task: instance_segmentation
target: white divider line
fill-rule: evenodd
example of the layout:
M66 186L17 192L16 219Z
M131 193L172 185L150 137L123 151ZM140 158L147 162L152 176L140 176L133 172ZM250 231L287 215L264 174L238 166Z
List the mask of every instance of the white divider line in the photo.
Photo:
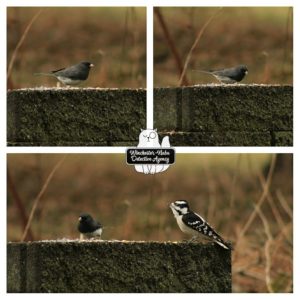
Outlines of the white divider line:
M146 64L147 70L147 120L147 124L146 124L148 129L153 129L153 6L148 4L147 9L147 66Z

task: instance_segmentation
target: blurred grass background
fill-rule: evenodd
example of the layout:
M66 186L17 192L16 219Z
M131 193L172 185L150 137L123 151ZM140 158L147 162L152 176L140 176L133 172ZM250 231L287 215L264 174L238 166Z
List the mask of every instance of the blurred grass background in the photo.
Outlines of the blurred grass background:
M266 83L293 84L293 8L289 7L223 7L205 29L192 55L186 74L189 85L193 84L217 82L212 76L195 72L191 70L204 70L219 69L244 64L248 66L249 72L243 83ZM175 47L182 65L183 65L189 51L197 37L198 33L211 16L217 13L220 8L214 7L160 7L159 10L163 18ZM171 50L172 46L163 32L162 27L156 14L154 14L154 86L177 86L180 76L174 57Z
M33 76L37 72L47 72L72 65L82 61L91 61L95 66L91 71L88 81L82 86L99 87L110 87L119 88L123 87L138 88L146 86L146 9L142 7L50 7L46 8L30 7L7 7L7 62L11 60L13 51L24 34L25 29L42 8L41 13L33 23L18 52L8 83L8 88L21 88L39 86L56 86L56 80L45 76Z
M233 241L235 248L233 255L233 292L292 292L293 248L293 222L292 218L293 200L292 155L288 154L194 154L176 154L176 162L165 173L148 176L136 172L133 166L128 166L125 162L125 156L120 154L69 154L55 173L38 205L30 228L35 240L45 239L78 238L77 221L80 213L89 212L106 227L102 239L176 241L188 238L178 228L169 206L173 200L184 199L189 201L192 209L201 214L226 239ZM24 228L16 200L16 193L23 203L25 214L29 215L35 199L45 183L46 179L56 163L62 159L63 154L7 154L7 161L9 180L7 206L7 240L19 242ZM258 214L254 206L262 201ZM253 216L253 221L246 231L245 227ZM271 255L267 260L266 251ZM267 284L269 275L271 284ZM265 184L270 179L270 186ZM271 237L266 234L270 231Z

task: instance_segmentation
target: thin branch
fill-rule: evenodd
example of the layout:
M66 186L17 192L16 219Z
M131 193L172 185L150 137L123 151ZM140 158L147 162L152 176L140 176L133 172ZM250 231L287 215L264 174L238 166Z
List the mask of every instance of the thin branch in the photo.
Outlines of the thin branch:
M257 204L257 207L260 208L265 199L268 194L271 182L272 177L276 163L276 155L273 155L271 161L270 168L268 173L266 182L265 183L263 188L263 192ZM246 223L242 229L238 237L236 245L237 244L238 244L240 240L245 234L254 220L257 214L257 210L253 210L253 211L248 219Z
M27 217L25 208L23 204L23 202L19 195L9 171L8 169L7 171L7 180L8 190L9 190L11 194L13 199L14 199L20 215L21 220L23 224L23 231L26 227L26 225L28 221L28 217ZM34 240L34 237L32 231L29 229L26 236L25 235L24 239L26 238L29 240Z
M186 71L190 60L193 53L197 45L205 30L215 17L221 13L222 9L223 8L219 8L206 22L202 27L199 32L188 54L185 61L183 70L181 74L179 82L179 86L182 86L183 82L183 78L185 78Z
M7 76L7 80L10 78L12 70L15 60L17 56L18 51L23 43L31 27L43 10L44 9L40 9L33 17L25 29L25 30L20 39L15 49L14 50L8 66Z
M265 268L265 279L267 288L270 293L274 293L274 290L272 286L271 273L272 262L271 257L271 248L273 239L268 221L258 205L255 205L255 209L258 215L261 219L264 227L265 233L267 237L267 241L266 241L264 250L265 250L266 265Z
M33 218L35 212L39 202L46 190L53 176L57 170L61 165L65 159L66 157L66 155L64 155L62 159L56 163L56 164L48 176L42 188L37 196L34 201L30 214L29 218L23 233L21 240L21 242L23 242L26 236L32 222Z
M179 72L179 74L182 74L183 70L183 66L182 61L175 45L175 43L168 29L167 25L164 20L163 16L160 11L159 7L154 7L154 12L159 22L165 37L167 43L174 57L177 68ZM184 85L188 85L188 81L185 75L183 75L181 81L182 81Z
M280 190L276 190L276 195L282 207L289 216L291 220L292 218L293 220L293 212L291 207L289 206L282 193Z
M235 170L232 182L231 189L230 202L230 208L231 208L230 212L232 212L232 210L235 198L236 187L236 183L241 160L241 154L239 153L237 158L234 170Z

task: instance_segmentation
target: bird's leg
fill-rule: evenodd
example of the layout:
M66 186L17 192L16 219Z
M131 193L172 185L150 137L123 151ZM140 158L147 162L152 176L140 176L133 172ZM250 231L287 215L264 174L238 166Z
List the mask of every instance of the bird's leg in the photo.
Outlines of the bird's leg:
M84 236L81 232L80 234L80 241L83 241L84 240Z

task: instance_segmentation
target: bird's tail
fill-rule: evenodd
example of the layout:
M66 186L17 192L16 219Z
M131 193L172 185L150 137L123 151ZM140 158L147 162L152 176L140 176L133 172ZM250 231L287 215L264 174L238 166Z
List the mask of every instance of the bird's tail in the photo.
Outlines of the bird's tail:
M228 250L234 250L233 245L232 247L231 243L226 242L223 240L219 239L215 239L215 242L222 247Z
M42 76L40 75L45 76L49 76L54 77L56 76L52 73L35 73L32 75L37 76Z
M211 74L212 72L212 71L198 70L191 70L194 72L198 72L207 74Z

